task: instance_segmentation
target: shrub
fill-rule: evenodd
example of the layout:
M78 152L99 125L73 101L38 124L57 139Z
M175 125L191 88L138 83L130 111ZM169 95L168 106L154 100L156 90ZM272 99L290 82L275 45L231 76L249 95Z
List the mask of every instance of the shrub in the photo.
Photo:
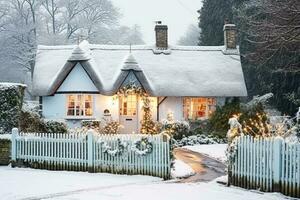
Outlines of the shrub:
M43 120L44 124L45 124L46 132L47 133L67 133L67 125L63 122L56 121L52 120L48 121Z
M34 112L22 110L21 113L20 121L19 125L20 131L25 132L33 132L52 133L67 133L67 127L65 123L63 122L62 122L51 120L48 121L41 118L40 117L36 112Z
M101 121L99 120L82 120L81 122L81 126L84 127L88 128L99 129L101 124Z
M174 138L175 139L181 139L183 136L188 134L190 130L190 127L188 122L186 121L174 121L166 120L162 122L162 131L164 131Z
M4 83L0 83L0 134L9 133L11 132L12 128L17 127L18 127L19 123L20 114L22 106L23 99L25 87L27 86L20 84Z
M109 123L105 124L103 128L101 128L100 133L103 134L118 134L120 130L120 123L116 121L110 121L112 122L107 122Z
M227 142L227 140L226 139L217 137L213 135L209 135L199 134L198 135L194 135L186 137L181 138L183 139L177 140L176 145L179 147L190 145L190 146L192 145L209 144L222 144Z

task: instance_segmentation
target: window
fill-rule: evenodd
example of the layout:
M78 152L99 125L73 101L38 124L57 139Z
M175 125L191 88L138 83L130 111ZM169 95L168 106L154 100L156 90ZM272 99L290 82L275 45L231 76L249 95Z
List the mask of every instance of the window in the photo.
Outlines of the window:
M120 115L133 116L135 116L137 111L137 95L128 95L125 97L124 95L120 100Z
M67 98L67 116L92 116L93 114L93 109L92 107L93 99L92 95L68 95Z
M187 119L194 120L201 119L205 119L209 118L216 108L216 99L214 98L184 98L183 103L184 118Z

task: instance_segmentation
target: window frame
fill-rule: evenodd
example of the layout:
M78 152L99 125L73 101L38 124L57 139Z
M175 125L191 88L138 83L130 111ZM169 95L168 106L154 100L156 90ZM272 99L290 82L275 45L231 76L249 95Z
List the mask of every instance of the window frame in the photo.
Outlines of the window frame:
M66 118L93 118L94 114L94 95L90 94L75 93L73 94L67 94L66 97ZM74 102L73 113L75 114L71 115L69 113L70 109L69 105L70 101L69 100L71 96L74 96ZM91 115L87 115L87 112L86 103L90 103ZM90 99L90 101L86 101L86 99ZM80 100L81 97L84 100ZM79 105L78 107L77 109L77 105ZM77 116L77 112L79 113ZM83 112L83 114L80 113Z
M217 105L217 98L211 97L184 97L182 102L183 106L183 118L186 120L204 120L209 119L209 118L213 112L215 112ZM195 103L191 103L193 102L201 100L199 99L205 100L204 103L202 103L205 107L205 114L203 117L197 116L197 113L200 111L198 110L192 111L192 110L195 105ZM202 105L198 103L199 104L196 104L196 107L200 105Z

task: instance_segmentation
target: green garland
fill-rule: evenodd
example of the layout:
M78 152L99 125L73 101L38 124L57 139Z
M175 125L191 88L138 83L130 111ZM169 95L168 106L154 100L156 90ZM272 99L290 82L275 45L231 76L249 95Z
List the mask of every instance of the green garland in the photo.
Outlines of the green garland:
M133 83L131 83L119 89L119 91L117 93L118 96L125 95L123 96L127 96L131 94L135 94L140 96L142 97L147 95L143 88Z

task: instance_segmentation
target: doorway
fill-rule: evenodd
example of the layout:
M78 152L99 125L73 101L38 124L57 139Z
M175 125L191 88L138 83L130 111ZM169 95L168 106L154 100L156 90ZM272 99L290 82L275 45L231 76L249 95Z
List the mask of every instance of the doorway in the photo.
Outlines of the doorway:
M120 123L122 126L121 130L119 131L123 134L127 134L138 133L138 96L134 94L125 96L124 95L120 96L120 100L119 104L120 106L119 111L119 115Z

